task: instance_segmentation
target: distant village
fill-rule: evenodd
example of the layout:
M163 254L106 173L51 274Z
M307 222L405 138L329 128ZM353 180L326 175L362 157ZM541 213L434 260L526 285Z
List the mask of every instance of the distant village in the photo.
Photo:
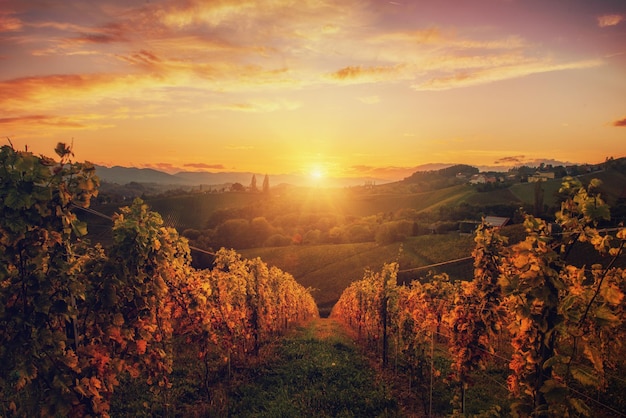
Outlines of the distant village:
M542 164L538 167L532 167L524 166L512 169L507 172L482 172L468 176L467 173L460 172L455 176L460 180L467 180L468 183L474 185L488 184L524 182L530 183L547 181L568 176L575 176L600 171L604 169L602 164L595 165L587 164L582 165L560 166L555 166Z

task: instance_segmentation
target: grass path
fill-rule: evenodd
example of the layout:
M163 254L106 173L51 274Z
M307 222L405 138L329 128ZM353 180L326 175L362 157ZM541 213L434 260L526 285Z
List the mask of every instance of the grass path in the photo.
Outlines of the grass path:
M273 358L253 371L248 382L237 387L229 396L230 400L229 411L230 416L247 417L401 417L397 403L393 398L387 385L377 377L376 372L369 366L367 358L360 354L338 323L332 319L321 318L300 329L279 343L275 350Z

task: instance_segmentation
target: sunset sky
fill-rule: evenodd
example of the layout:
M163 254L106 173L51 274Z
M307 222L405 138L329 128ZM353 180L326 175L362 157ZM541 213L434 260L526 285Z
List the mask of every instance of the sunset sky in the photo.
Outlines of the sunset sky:
M563 162L599 163L609 156L626 157L626 1L622 0L292 0L247 1L243 0L110 0L90 1L0 0L0 134L3 146L10 139L16 148L52 155L56 142L73 142L76 158L101 164L157 168L166 171L248 171L273 174L310 173L327 176L371 176L392 179L408 176L418 164L455 163L500 167L551 159Z

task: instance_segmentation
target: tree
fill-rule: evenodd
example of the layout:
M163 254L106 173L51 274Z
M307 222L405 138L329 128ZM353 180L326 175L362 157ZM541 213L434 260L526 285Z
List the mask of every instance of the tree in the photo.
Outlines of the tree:
M253 192L258 192L256 176L257 175L253 174L249 188L250 191Z
M270 190L270 186L269 177L267 174L264 177L264 178L262 186L262 192L265 194L269 194Z
M249 248L251 243L251 238L249 234L250 227L250 223L248 220L241 218L230 219L219 225L216 229L216 239L219 245L229 248Z
M252 242L252 245L260 248L271 235L273 231L273 226L269 223L265 217L256 217L251 221L249 225L249 229L248 233Z
M237 183L232 184L230 188L230 191L235 192L241 192L245 191L245 187L240 183L236 182Z

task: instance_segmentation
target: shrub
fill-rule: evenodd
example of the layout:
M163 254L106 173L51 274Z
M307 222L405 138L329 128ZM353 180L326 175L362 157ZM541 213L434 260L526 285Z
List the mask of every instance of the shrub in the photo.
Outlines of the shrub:
M292 242L291 238L285 236L281 234L273 234L265 241L264 246L269 247L274 247L289 246Z

